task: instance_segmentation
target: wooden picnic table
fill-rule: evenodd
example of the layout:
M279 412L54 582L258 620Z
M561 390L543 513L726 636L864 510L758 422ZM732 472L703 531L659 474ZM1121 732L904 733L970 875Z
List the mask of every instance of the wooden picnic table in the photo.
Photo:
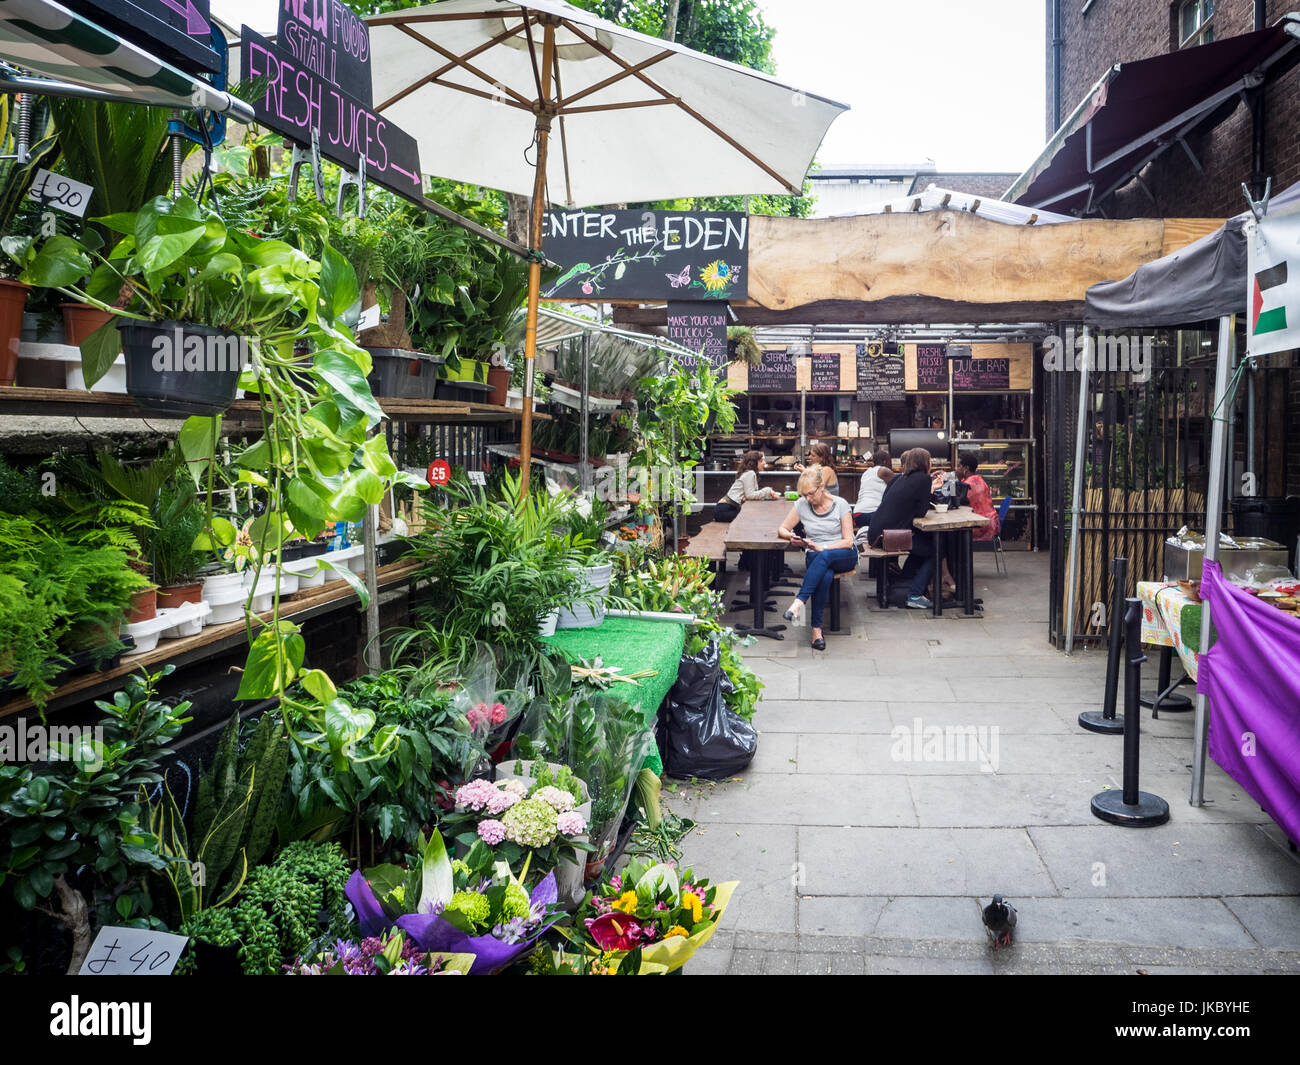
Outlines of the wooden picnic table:
M942 617L942 568L950 536L958 536L960 557L953 556L959 572L959 590L963 603L963 616L975 617L973 582L973 529L989 525L990 519L978 514L968 506L951 509L943 513L932 510L922 517L914 520L916 530L935 534L935 583L936 593L933 598L933 612L936 617Z
M750 500L743 503L739 515L729 524L725 541L727 550L741 552L746 558L750 576L750 594L753 613L753 626L738 625L736 630L776 639L784 639L784 625L767 626L764 622L765 600L771 587L768 570L771 559L770 552L778 552L778 558L782 558L789 544L776 534L794 504L786 500Z

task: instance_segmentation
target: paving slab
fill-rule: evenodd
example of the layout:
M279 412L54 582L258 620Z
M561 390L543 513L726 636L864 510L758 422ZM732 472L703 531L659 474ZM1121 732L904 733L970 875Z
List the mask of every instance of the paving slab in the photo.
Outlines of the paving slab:
M909 776L908 780L920 827L1012 827L1032 825L1073 825L1090 826L1098 823L1090 808L1091 798L1110 785L1105 775L1082 776L1062 773L1056 776L1043 774L1019 775Z
M754 825L709 823L690 833L682 843L683 864L715 883L733 879L740 881L715 936L726 930L793 932L797 925L797 899L795 883L797 870L796 829L789 825Z
M1231 911L1260 946L1273 950L1300 951L1300 898L1294 897L1269 896L1265 897L1228 897L1223 899L1224 904Z
M798 772L810 774L861 774L912 775L920 772L938 774L977 774L989 771L986 753L975 737L965 733L960 736L962 743L937 744L938 750L927 749L924 744L917 744L905 734L867 734L806 733L798 737Z
M823 896L801 895L798 902L798 927L800 933L840 937L860 937L870 935L889 900L883 897L851 896Z
M783 732L801 735L820 733L877 733L887 735L895 725L885 702L866 701L855 703L818 700L765 700L760 705L754 723L764 732Z
M942 728L997 727L1001 734L1018 733L1044 733L1059 735L1062 731L1060 719L1047 707L1037 702L984 703L910 701L892 701L887 704L893 724L915 729L919 719L921 730L935 725Z
M695 819L703 825L716 823L801 825L914 826L917 822L906 778L898 776L841 775L833 776L800 775L794 780L784 774L764 774L751 772L744 775L741 783L723 782L695 806Z

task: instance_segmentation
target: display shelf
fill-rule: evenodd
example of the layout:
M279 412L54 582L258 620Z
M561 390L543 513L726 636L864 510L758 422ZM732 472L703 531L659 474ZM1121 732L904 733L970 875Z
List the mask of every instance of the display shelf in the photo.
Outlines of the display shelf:
M139 418L158 420L184 420L180 415L155 415L142 411L129 396L124 394L44 388L10 387L0 389L0 415L20 415ZM520 421L523 411L488 404L454 400L381 398L377 402L391 420L437 424L477 424ZM231 404L224 416L226 425L248 424L261 427L260 405L253 399L240 399ZM534 410L534 420L550 420L550 415Z
M209 658L247 644L246 622L242 619L232 623L207 627L195 636L160 641L155 649L148 652L123 656L119 665L113 669L79 676L55 690L46 706L46 712L101 696L118 688L123 677L141 668L153 668L168 662L183 665ZM301 621L360 602L357 594L346 581L338 581L281 598L280 619ZM401 561L379 567L376 576L380 591L410 580L421 563L414 561ZM33 708L33 703L24 696L0 708L0 719ZM269 610L256 615L268 622L273 613Z

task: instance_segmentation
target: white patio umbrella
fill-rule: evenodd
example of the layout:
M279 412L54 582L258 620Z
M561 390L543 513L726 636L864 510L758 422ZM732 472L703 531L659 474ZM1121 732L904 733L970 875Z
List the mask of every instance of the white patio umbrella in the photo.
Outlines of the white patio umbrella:
M796 89L770 77L610 23L559 0L443 0L432 5L370 18L374 108L417 138L424 170L438 176L530 196L530 269L525 349L526 367L520 455L526 487L530 466L533 384L544 211L548 203L585 206L696 196L799 193L808 167L831 121L848 107ZM549 151L551 135L558 136L558 152Z

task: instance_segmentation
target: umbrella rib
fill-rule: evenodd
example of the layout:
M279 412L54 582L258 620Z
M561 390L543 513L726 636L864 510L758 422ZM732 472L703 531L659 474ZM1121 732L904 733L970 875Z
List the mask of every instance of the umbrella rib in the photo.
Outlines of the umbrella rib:
M537 63L535 43L531 31L531 22L525 17L523 27L528 43L528 51L534 77L537 94L537 102L543 109L547 102L544 97L541 73ZM521 6L520 11L525 15L529 14L527 9Z
M439 22L496 19L503 17L499 10L483 12L468 12L445 14L410 15L403 13L376 16L365 19L368 25L400 25L405 22Z
M779 182L793 195L800 195L801 191L769 165L679 98L676 105L753 163ZM631 65L607 48L597 39L585 33L581 27L566 19L561 19L562 24L572 32L625 70ZM671 94L643 72L635 72L633 76L667 99L672 99Z
M398 23L397 28L414 39L422 43L448 60L455 66L468 71L497 90L496 96L499 100L501 92L509 95L528 110L533 110L532 102L508 86L495 79L457 55L405 25Z
M664 51L626 70L622 71L575 94L571 97L565 98L557 91L557 103L562 107L566 108L571 104L608 86L623 80L650 66L670 57L676 53L669 51Z
M561 111L559 119L559 132L565 182L566 198L565 202L569 205L573 203L570 169L564 116ZM553 74L555 86L555 95L557 103L563 98L563 92L560 80L560 70L558 49L553 56Z
M560 115L615 111L615 110L680 104L680 98L674 97L670 97L662 99L639 101L630 101L599 105L593 105L571 108L564 108L559 111Z
M422 87L435 82L447 86L456 87L454 83L438 82L439 78L457 67L454 62L450 62L413 83L386 100L375 108L378 113ZM467 53L463 58L467 60L513 36L518 31L508 28L501 33ZM423 38L418 35L413 36L425 43Z

